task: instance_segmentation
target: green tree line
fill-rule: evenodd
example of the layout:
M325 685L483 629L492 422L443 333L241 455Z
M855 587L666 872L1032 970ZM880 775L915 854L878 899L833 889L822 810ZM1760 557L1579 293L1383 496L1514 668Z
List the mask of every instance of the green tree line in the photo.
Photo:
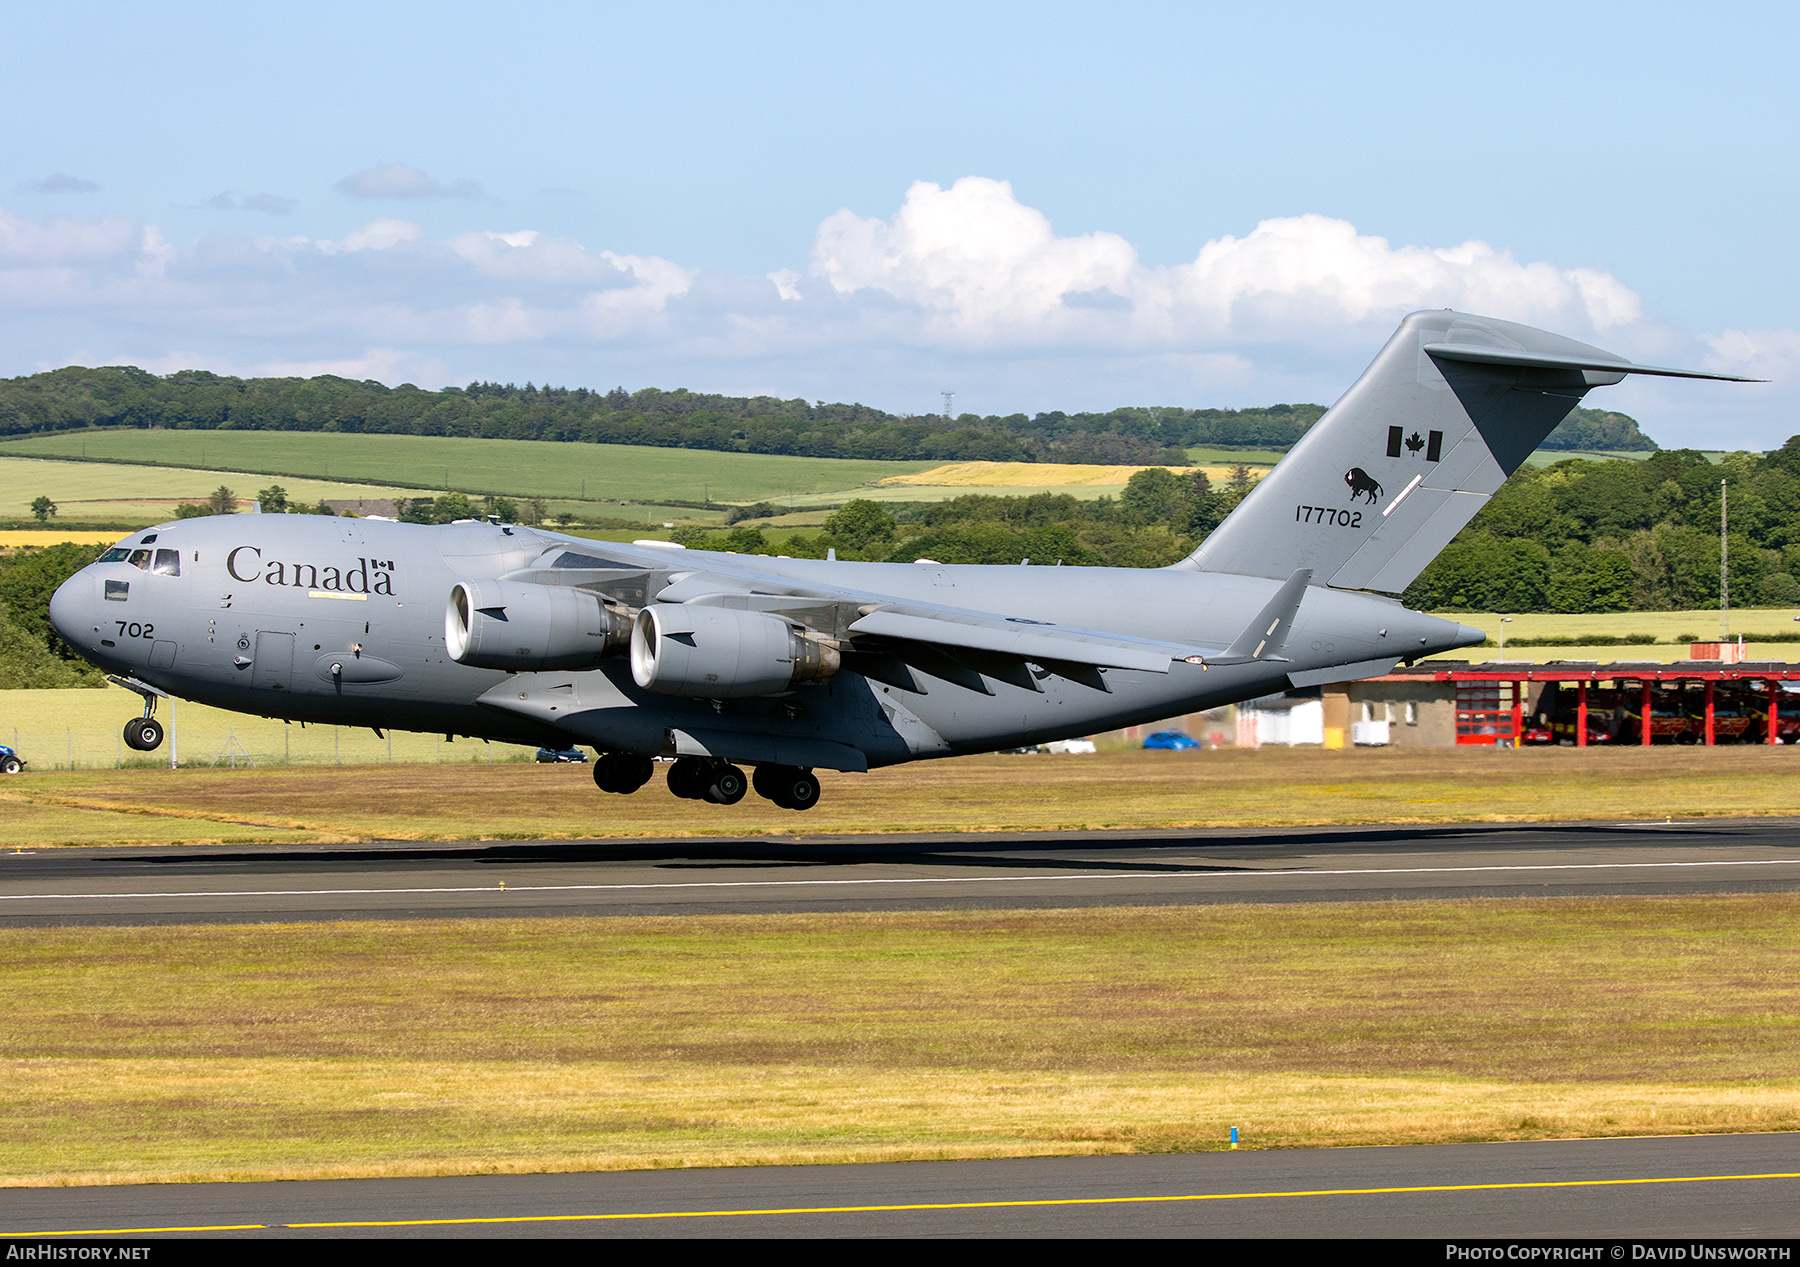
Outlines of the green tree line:
M1769 454L1734 453L1716 465L1694 450L1661 451L1643 462L1566 460L1544 468L1518 470L1405 593L1406 605L1427 610L1589 612L1718 608L1720 593L1720 512L1722 495L1729 508L1729 587L1733 606L1800 606L1800 435Z
M134 367L66 368L0 381L0 436L99 427L345 432L635 444L735 452L866 459L961 461L973 460L1186 465L1185 449L1201 446L1288 448L1325 412L1318 404L1281 404L1239 410L1135 407L1096 412L911 417L860 405L742 397L649 388L634 392L477 382L436 391L330 376L245 379L193 370L159 376ZM1656 447L1627 416L1582 409L1552 435L1547 447L1653 451Z

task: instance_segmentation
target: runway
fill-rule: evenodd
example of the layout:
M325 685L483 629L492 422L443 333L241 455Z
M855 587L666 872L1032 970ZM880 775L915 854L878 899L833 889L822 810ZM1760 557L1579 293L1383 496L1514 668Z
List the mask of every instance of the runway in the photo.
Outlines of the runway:
M684 1238L1020 1237L1601 1238L1609 1242L1665 1238L1792 1237L1800 1227L1800 1134L1770 1134L1169 1155L409 1179L0 1190L0 1239L19 1236L269 1238L401 1237Z
M383 843L349 846L189 847L28 850L0 853L0 927L285 922L432 917L475 918L676 914L1406 900L1454 897L1584 896L1793 891L1800 889L1800 819L1716 819L1657 823L1499 824L911 836L535 842Z

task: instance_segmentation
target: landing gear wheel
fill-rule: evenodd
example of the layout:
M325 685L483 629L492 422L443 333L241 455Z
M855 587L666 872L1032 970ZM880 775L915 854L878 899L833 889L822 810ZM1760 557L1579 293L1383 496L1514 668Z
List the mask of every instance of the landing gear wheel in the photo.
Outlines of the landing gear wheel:
M652 776L654 764L650 758L632 753L606 753L598 758L594 766L593 775L596 785L605 793L630 794L640 789Z
M127 746L138 751L151 751L159 747L163 739L163 730L159 723L151 718L136 718L126 723L123 729L123 739Z
M713 769L711 781L704 792L705 799L715 804L730 805L742 800L748 789L748 782L742 770L728 763L720 763Z
M704 799L712 780L712 765L707 760L697 757L681 757L670 766L667 776L667 783L671 793L684 799Z
M787 766L764 765L756 768L754 776L754 787L758 794L783 808L794 810L809 809L818 802L820 787L816 776L810 771Z
M821 788L816 776L812 771L802 770L797 772L787 781L785 801L785 807L802 812L818 804Z

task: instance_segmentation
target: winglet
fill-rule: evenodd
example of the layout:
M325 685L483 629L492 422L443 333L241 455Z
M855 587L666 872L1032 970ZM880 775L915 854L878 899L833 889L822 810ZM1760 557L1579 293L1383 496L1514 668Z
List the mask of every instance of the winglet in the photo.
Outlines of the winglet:
M1293 573L1223 655L1205 659L1207 665L1230 665L1266 660L1287 662L1280 653L1284 648L1295 618L1313 574L1312 569L1302 569Z

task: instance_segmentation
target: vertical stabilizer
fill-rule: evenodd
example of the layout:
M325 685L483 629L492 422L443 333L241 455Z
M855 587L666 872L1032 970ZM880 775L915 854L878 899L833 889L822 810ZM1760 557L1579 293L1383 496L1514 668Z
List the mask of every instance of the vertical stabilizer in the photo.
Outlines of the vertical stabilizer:
M1320 585L1399 593L1417 576L1593 387L1620 382L1629 373L1715 378L1724 376L1638 366L1608 352L1530 327L1443 310L1408 315L1369 368L1193 555L1176 567L1278 578L1309 568Z

